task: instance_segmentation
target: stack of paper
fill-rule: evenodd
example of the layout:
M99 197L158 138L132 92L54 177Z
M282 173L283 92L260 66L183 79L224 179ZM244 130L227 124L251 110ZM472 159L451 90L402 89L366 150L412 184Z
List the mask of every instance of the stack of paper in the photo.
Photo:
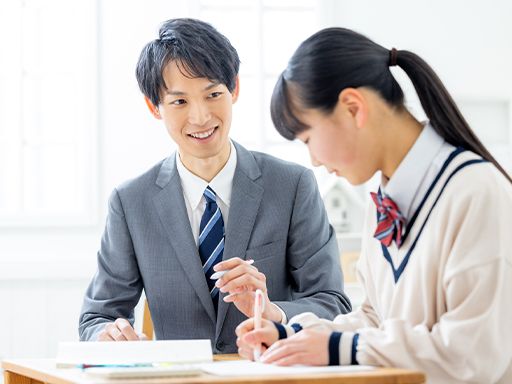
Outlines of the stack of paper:
M156 341L134 341L112 342L74 342L60 343L56 360L57 367L81 367L99 365L105 366L112 365L148 365L158 363L194 363L211 362L213 358L210 340L178 340Z

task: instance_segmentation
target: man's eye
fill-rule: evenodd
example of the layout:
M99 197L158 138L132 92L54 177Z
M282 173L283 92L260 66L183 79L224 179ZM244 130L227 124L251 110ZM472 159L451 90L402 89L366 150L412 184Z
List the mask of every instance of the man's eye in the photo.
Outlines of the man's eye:
M211 98L216 98L222 95L222 92L213 92L208 96Z
M171 104L174 105L181 105L185 103L186 101L183 99L179 99L172 101Z

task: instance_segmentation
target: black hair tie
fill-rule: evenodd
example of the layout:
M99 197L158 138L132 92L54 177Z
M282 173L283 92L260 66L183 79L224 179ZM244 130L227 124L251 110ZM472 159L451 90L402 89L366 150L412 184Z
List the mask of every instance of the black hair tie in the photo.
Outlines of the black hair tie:
M389 66L396 66L397 64L397 57L398 51L394 48L392 48L389 52Z

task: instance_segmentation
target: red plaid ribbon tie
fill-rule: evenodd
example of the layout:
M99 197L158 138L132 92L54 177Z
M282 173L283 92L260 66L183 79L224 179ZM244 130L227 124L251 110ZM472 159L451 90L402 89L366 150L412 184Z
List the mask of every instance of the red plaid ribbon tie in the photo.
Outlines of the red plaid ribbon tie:
M397 205L391 198L382 195L380 189L377 193L371 192L371 196L377 208L378 215L377 216L377 226L374 237L387 247L389 247L394 239L397 247L400 247L402 242L402 233L405 222L405 218L399 210Z

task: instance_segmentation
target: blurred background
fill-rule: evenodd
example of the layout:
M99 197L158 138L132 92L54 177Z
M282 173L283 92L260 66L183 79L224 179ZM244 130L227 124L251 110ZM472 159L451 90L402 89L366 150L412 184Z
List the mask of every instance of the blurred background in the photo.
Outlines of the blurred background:
M241 95L234 109L232 138L251 149L263 151L310 167L307 149L302 143L284 141L273 129L269 114L269 99L276 78L299 43L318 29L329 26L341 26L355 29L386 47L412 50L427 60L438 73L473 127L505 168L512 171L512 1L440 0L419 1L397 0L380 1L314 0L193 0L185 1L155 0L1 0L0 5L0 359L8 357L55 357L58 341L78 340L77 324L84 291L95 271L97 251L105 220L108 196L116 185L141 173L174 151L174 146L163 125L148 113L134 76L134 68L142 46L156 37L160 22L173 17L196 17L211 23L230 39L241 58ZM375 185L376 179L356 189L316 168L315 173L332 222L337 231L349 294L357 306L363 295L353 276L353 268L360 246L359 232L367 194ZM411 88L400 69L393 69L407 93L407 105L421 120L422 112Z

